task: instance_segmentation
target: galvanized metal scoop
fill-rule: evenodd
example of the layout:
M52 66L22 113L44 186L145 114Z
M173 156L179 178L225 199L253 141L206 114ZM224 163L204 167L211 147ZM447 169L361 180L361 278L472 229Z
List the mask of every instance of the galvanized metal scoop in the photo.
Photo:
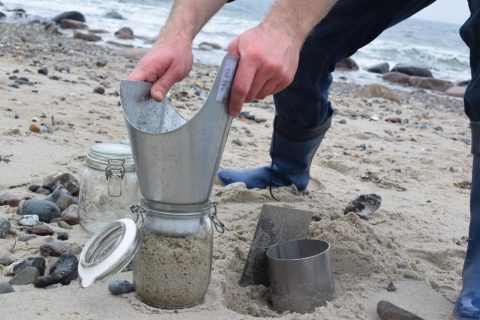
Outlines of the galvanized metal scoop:
M181 117L167 98L160 104L150 97L151 83L132 81L121 81L120 93L124 114L126 121L140 188L143 198L143 203L153 209L171 209L183 205L194 206L208 202L209 197L227 138L232 118L228 113L228 99L237 64L237 57L227 55L224 59L212 88L206 101L203 106L193 118L188 121Z

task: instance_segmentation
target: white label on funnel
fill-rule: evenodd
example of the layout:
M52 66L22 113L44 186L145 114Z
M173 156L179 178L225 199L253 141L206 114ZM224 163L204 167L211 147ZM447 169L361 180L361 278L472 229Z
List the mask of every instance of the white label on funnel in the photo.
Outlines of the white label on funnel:
M217 102L226 102L225 100L227 97L230 90L235 70L236 66L236 61L231 59L227 59L225 62L223 73L221 77L220 83L217 94L216 99Z

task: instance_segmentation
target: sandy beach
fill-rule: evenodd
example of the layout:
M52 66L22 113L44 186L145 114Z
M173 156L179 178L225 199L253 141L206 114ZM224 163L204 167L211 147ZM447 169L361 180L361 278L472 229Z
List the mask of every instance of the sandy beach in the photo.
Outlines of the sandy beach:
M421 89L387 86L379 76L380 92L374 86L335 81L331 90L331 102L336 111L332 126L313 161L310 185L305 193L291 188L275 189L274 194L281 202L274 201L266 190L250 190L240 187L213 186L212 199L218 203L218 215L230 230L221 235L215 234L212 280L204 303L193 308L178 310L162 310L149 307L136 299L134 293L112 296L104 283L82 290L77 279L69 285L58 285L48 289L39 289L32 285L14 286L15 292L0 295L0 318L6 320L24 318L57 320L78 319L250 319L260 318L297 319L378 319L375 306L379 300L388 300L426 319L450 319L455 299L461 287L461 272L464 258L469 217L469 190L467 184L471 179L470 134L461 99ZM128 138L118 97L119 81L126 78L137 62L114 54L115 50L65 36L46 33L41 25L0 23L0 191L0 195L8 193L22 199L46 197L28 190L31 184L40 184L48 175L67 172L80 179L89 146L96 142L116 142ZM268 306L268 288L261 286L240 287L238 283L247 255L261 208L264 203L312 211L318 219L310 224L309 237L330 242L337 290L336 300L310 314L278 314ZM250 167L268 163L274 107L272 98L247 104L243 108L266 122L234 119L221 167ZM187 117L193 115L205 99L216 75L217 67L196 64L189 77L172 88L170 95L175 106ZM25 242L15 240L26 232L17 222L17 207L0 206L0 218L10 220L12 234L0 241L0 257L8 256L15 263L39 254L41 244L58 241L56 236L40 236ZM382 197L382 207L367 220L342 212L349 201L360 195L374 193ZM67 231L70 237L65 243L75 249L81 248L89 237L78 224L68 231L51 222L48 226L56 232ZM0 269L0 282L9 281L9 265ZM114 278L131 280L131 272L124 272ZM385 290L391 281L398 288L394 293ZM47 268L54 264L57 258L47 257ZM48 68L48 76L37 72L40 68ZM29 78L21 84L14 82L21 77ZM99 87L105 89L103 94L93 92ZM350 72L341 72L343 77L350 78Z

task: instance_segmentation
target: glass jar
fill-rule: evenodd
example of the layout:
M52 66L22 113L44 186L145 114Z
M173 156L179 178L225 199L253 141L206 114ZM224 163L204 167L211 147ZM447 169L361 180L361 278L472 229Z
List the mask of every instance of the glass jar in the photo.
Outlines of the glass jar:
M209 286L211 274L213 242L213 231L211 218L207 210L201 213L175 214L144 210L144 222L141 232L140 248L133 261L133 279L137 297L146 304L159 308L172 309L190 307L202 302Z
M122 218L132 216L130 209L131 205L138 203L139 195L139 189L131 150L129 145L101 143L91 145L86 158L86 165L82 175L79 198L79 217L81 226L89 233L93 234L109 223Z

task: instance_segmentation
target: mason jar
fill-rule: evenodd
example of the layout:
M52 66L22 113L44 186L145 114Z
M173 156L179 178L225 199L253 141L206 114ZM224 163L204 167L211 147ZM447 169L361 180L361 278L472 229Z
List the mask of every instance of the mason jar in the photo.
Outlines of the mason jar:
M137 298L147 304L158 308L173 309L191 307L202 303L210 282L212 262L213 238L212 220L208 213L209 209L199 213L170 213L144 210L144 223L140 231L141 235L139 250L133 260L133 279Z
M139 189L131 150L128 145L108 143L98 143L91 146L87 155L85 164L85 168L82 175L81 182L78 207L80 224L88 233L92 234L111 222L126 217L132 217L130 206L138 203L139 195Z

